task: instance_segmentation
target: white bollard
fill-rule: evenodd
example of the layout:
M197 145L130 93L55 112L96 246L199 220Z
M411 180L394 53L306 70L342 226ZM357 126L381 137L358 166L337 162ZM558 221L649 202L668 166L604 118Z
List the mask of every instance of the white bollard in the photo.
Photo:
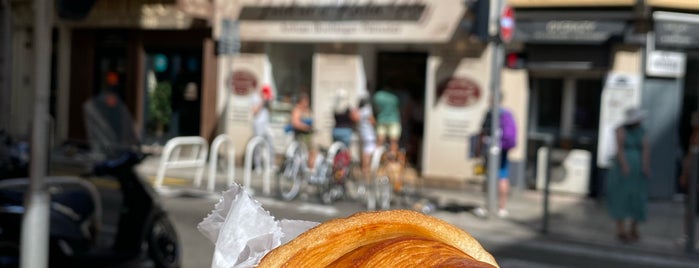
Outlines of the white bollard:
M194 185L198 187L200 186L208 153L208 143L204 138L196 136L190 136L188 137L177 137L172 139L167 142L160 160L160 163L154 184L155 189L161 188L167 168L197 168L195 175ZM180 161L180 154L182 146L194 146L196 149L191 157Z
M216 166L218 162L218 156L219 148L223 145L227 143L227 173L227 186L229 187L234 184L235 166L235 149L232 143L232 139L227 134L221 134L216 137L212 143L211 148L209 160L209 169L207 190L212 193L214 192L215 188L215 182L217 173Z
M263 137L257 136L251 139L248 143L246 147L245 159L244 166L244 185L249 192L253 193L251 186L251 179L253 155L254 151L257 147L261 145L263 146L262 155L262 160L265 169L263 175L263 193L266 195L271 195L271 189L270 180L272 165L270 157L271 151L271 146Z

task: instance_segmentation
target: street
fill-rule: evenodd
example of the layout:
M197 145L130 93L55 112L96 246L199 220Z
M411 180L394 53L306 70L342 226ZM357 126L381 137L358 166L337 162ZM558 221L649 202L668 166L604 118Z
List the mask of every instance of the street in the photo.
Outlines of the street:
M468 231L481 242L486 249L491 252L502 267L696 267L697 263L683 257L662 255L650 252L643 252L627 248L545 237L535 234L513 230L504 230L500 233L488 232L488 226L505 224L509 220L495 219L489 220L479 219L469 212L457 212L437 211L431 214ZM175 223L183 248L183 267L209 267L213 253L213 244L209 241L196 229L196 225L202 220L213 207L217 200L187 197L169 197L163 199L165 205ZM339 202L332 206L320 205L311 201L305 202L300 201L284 202L273 198L257 196L257 200L278 219L298 219L321 222L332 218L348 216L363 209L358 203L348 202Z

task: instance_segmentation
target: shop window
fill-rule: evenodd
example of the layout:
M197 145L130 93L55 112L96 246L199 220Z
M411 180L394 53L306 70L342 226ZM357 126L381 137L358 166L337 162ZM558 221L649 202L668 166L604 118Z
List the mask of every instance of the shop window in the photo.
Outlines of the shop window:
M538 105L537 117L538 127L557 129L560 127L562 102L563 83L563 79L540 79L537 81L538 85L537 101Z
M598 79L581 79L576 81L576 99L574 119L574 127L576 131L596 131L599 121L600 107L602 86L602 80Z

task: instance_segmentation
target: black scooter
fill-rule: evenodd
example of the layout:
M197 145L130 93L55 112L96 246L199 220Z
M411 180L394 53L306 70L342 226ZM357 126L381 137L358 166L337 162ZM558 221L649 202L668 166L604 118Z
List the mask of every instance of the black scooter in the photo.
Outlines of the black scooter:
M181 248L174 228L151 186L134 172L134 167L143 160L145 156L132 150L119 150L119 152L93 165L89 173L78 177L49 177L44 180L51 195L49 246L49 267L148 267L171 268L180 267ZM0 267L19 267L20 239L22 219L25 210L23 200L29 182L28 178L0 179ZM121 199L121 205L103 212L102 205L102 198L96 186L88 179L95 178L115 178L119 183L119 191L111 194ZM102 231L102 213L107 214L118 214L118 224L114 235L104 235ZM102 116L101 112L94 109L89 111L90 116L100 119L87 122L94 129L103 126L103 134L119 128L105 127L99 120L115 117ZM83 160L95 159L89 156Z

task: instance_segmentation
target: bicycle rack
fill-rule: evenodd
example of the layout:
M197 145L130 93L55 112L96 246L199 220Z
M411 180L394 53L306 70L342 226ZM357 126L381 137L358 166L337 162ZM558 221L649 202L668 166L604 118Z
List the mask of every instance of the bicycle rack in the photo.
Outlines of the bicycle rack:
M227 143L227 186L230 187L234 183L235 167L235 149L231 137L225 134L221 134L216 137L212 143L211 148L209 160L209 164L208 181L207 190L210 192L214 192L216 176L217 175L216 166L218 162L219 155L218 153L221 146Z
M154 186L157 189L161 188L167 168L197 168L194 184L197 188L201 185L201 181L203 177L204 168L206 164L206 159L208 152L208 143L204 138L196 136L190 136L186 137L177 137L170 140L166 143L160 162ZM185 160L180 160L181 150L183 146L192 146L195 150Z
M264 168L263 183L263 193L266 195L271 195L270 182L270 178L272 166L272 161L270 158L271 146L264 138L259 136L254 136L248 143L246 147L245 159L244 166L244 185L252 194L251 183L251 177L253 154L255 149L262 144L264 149L262 153L262 162L264 162L265 170Z

